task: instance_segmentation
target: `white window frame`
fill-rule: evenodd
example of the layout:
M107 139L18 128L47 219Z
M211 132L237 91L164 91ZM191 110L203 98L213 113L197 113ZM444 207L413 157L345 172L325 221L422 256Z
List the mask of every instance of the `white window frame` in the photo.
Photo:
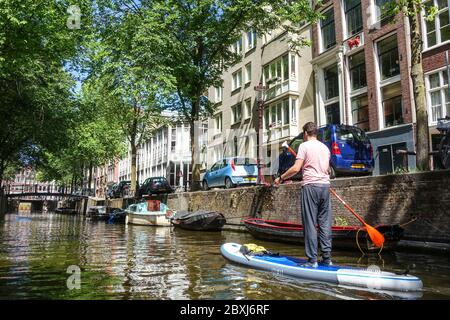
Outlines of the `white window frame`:
M247 52L254 49L257 45L257 35L255 31L253 30L251 30L247 32L245 37L246 39L246 52Z
M215 134L218 134L222 132L223 127L222 112L220 112L214 116L214 122Z
M221 87L214 87L215 91L215 102L217 103L222 101L223 97L223 88Z
M450 43L450 39L442 42L441 40L440 23L439 14L447 10L447 14L450 14L449 11L449 6L448 6L447 7L440 10L438 12L434 18L435 27L436 39L436 44L429 46L428 43L427 31L425 16L425 9L423 9L421 15L423 19L421 19L422 27L422 37L424 50L428 50L441 46L445 44ZM435 7L436 6L437 8L437 0L428 0L423 3L427 2L432 1Z
M250 62L245 65L245 82L246 84L251 82L252 78L251 75L252 77L252 63Z
M335 45L328 48L324 48L323 41L322 33L322 29L321 20L318 21L317 24L319 47L319 52L322 53L332 49L335 48L337 43L336 38L336 18L334 14L334 5L331 5L331 6L322 11L321 12L322 15L326 13L331 10L333 10L334 25L335 39Z
M443 68L437 69L430 72L425 75L426 95L427 105L427 109L429 117L429 126L437 125L437 119L433 121L431 98L431 94L435 92L440 92L441 102L441 117L445 117L447 115L446 104L450 104L450 100L448 97L448 82L445 86L444 81L444 75L442 75L448 71L445 67ZM439 74L439 86L431 89L429 77L433 75L437 73Z
M263 76L263 82L267 87L271 87L276 84L282 82L289 81L290 79L291 72L290 67L290 55L291 54L287 53L280 56L263 66L262 70ZM283 80L284 71L284 67L288 69L288 78ZM266 78L265 69L267 66L269 69L269 77L268 79ZM281 74L279 75L277 74L278 72L277 64L280 63L281 67ZM285 56L287 56L287 66L284 66L283 61ZM272 65L275 64L275 75L272 74ZM271 83L267 84L268 81L271 81ZM276 79L278 80L276 81L272 81Z
M240 69L236 71L232 74L232 91L236 90L242 87L242 69Z
M243 51L243 46L242 35L233 45L232 49L235 54L241 54Z
M235 105L231 107L232 111L232 124L235 124L241 122L242 118L242 103L240 102ZM236 111L239 110L239 112ZM237 116L238 115L240 116Z
M244 100L245 109L244 118L245 119L251 118L252 114L252 102L251 98Z

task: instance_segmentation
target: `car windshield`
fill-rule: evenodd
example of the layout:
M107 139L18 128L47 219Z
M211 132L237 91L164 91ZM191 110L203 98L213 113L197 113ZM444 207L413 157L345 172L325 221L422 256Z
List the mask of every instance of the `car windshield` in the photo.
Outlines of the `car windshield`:
M233 161L235 165L256 165L257 163L256 159L250 158L233 158Z
M365 142L363 143L369 142L368 138L363 130L360 129L356 127L340 127L342 128L337 128L336 132L337 136L337 139L343 141L352 141Z
M154 183L161 183L166 181L166 179L164 178L155 178L151 179L151 182Z

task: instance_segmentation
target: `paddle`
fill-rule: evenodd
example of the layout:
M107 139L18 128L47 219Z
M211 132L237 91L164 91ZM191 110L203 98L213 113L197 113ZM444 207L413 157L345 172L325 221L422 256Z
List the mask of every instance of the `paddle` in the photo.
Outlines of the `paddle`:
M353 214L365 227L369 236L372 241L377 247L381 247L383 244L385 240L384 236L376 229L365 222L347 203L335 192L333 188L330 187L330 192ZM297 156L296 152L288 145L286 141L282 144L282 147L284 147L288 149L295 157Z

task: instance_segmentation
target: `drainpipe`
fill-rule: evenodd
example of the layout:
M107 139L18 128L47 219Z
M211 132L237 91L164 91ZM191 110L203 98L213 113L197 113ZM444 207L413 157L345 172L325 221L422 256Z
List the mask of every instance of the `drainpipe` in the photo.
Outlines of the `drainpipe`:
M344 47L340 46L337 51L336 55L338 74L339 97L339 103L340 111L342 110L343 114L340 112L340 122L344 124L344 118L347 124L348 122L348 117L345 106L345 96L344 83L345 79L344 78L343 66L344 54L343 56Z

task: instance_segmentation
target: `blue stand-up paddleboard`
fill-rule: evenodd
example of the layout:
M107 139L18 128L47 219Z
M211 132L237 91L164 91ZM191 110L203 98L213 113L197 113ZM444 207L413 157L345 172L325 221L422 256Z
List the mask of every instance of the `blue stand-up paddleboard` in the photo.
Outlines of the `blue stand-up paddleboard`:
M241 253L241 245L234 243L226 243L221 246L221 252L224 257L234 262L255 268L308 280L333 283L341 285L362 287L370 289L407 292L412 291L421 291L423 286L422 282L418 277L411 275L401 275L389 272L381 271L377 268L356 268L336 265L330 266L320 265L316 268L300 266L307 260L281 255L249 255Z

